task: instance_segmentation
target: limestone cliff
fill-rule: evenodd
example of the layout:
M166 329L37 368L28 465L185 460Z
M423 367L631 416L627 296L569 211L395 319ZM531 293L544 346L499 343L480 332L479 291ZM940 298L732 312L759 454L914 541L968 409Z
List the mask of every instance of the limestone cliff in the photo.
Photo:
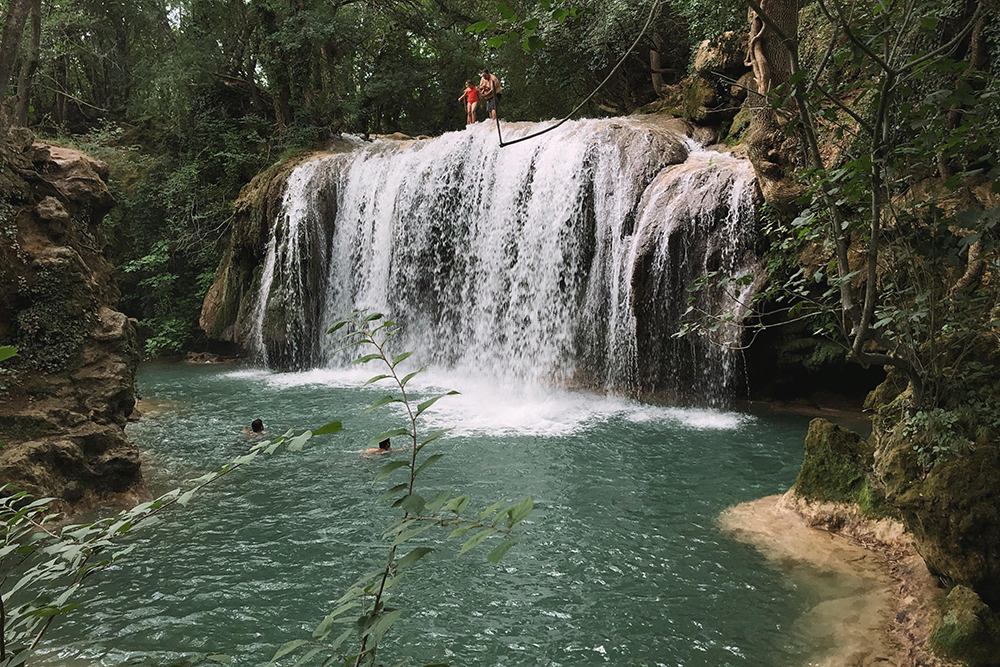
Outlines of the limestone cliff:
M7 443L0 452L0 482L13 484L33 494L51 496L70 504L132 489L141 483L139 452L122 430L134 405L134 377L138 359L134 322L115 309L119 296L113 280L113 268L103 253L99 223L115 202L107 187L108 166L74 150L36 143L28 130L14 130L0 148L0 344L17 346L20 354L0 367L0 439Z
M308 153L278 163L254 177L242 191L234 207L234 221L229 244L218 269L215 279L204 300L200 321L200 325L212 342L232 344L238 348L245 348L247 343L248 323L259 287L261 271L271 228L280 211L287 179L293 170L302 163L321 154ZM351 148L346 142L338 141L328 152L334 153Z

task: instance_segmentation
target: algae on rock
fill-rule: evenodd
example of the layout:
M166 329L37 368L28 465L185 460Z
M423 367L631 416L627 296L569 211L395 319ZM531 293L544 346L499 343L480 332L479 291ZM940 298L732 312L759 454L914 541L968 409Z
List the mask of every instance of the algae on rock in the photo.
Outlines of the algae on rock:
M135 324L115 309L119 296L113 280L113 268L102 252L101 221L114 202L107 187L108 166L74 150L34 143L30 132L16 128L0 144L3 166L0 170L0 195L6 212L0 247L0 344L17 345L20 354L5 365L0 390L0 439L10 443L0 453L0 482L13 484L36 496L53 496L68 504L130 490L141 484L139 453L122 430L134 405L134 377L138 359Z

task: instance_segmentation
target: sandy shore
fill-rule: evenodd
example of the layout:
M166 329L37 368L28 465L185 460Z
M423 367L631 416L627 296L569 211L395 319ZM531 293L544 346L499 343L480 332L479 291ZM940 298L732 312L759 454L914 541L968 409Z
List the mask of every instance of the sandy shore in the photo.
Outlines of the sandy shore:
M953 667L930 653L926 644L937 616L936 601L942 593L899 523L888 520L872 521L859 516L854 507L835 503L807 503L789 494L773 496L729 508L719 518L723 532L752 545L788 572L797 585L805 587L820 601L800 619L794 631L817 650L807 665L819 667Z

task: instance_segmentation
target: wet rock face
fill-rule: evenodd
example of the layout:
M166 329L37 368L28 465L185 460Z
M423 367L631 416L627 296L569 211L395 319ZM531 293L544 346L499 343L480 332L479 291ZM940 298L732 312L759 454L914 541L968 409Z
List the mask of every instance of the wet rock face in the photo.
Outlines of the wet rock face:
M854 432L840 427L822 418L811 420L805 442L805 455L803 465L796 480L795 489L797 495L813 500L847 502L856 502L868 486L867 472L872 466L872 449L866 440Z
M877 453L876 472L890 502L899 510L908 529L913 533L917 548L933 572L970 587L995 609L1000 608L1000 448L995 445L977 445L971 452L939 462L928 471L920 465L911 443L902 435L890 434L881 439Z
M19 356L0 364L0 439L8 443L0 452L0 483L11 483L33 494L57 497L68 504L132 489L141 482L138 449L127 440L123 428L134 405L134 377L138 359L134 322L115 309L119 295L113 281L113 268L103 254L99 223L115 202L107 187L108 166L74 150L33 143L30 133L16 129L0 147L6 165L0 172L0 344L18 346Z
M931 643L936 652L961 660L971 667L990 666L1000 664L1000 619L980 598L974 591L964 585L954 587L947 597L942 613L942 618L931 638Z

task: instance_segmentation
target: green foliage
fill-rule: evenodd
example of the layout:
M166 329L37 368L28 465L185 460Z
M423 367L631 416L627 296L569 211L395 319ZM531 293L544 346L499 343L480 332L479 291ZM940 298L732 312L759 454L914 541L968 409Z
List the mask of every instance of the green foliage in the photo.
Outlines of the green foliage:
M441 398L458 393L453 391L428 398L415 406L405 384L423 369L401 376L400 366L413 353L389 354L389 343L399 330L396 324L379 313L358 312L333 324L327 334L341 334L334 345L341 350L359 347L374 350L355 358L355 364L376 363L384 368L365 384L383 383L392 387L392 393L377 399L367 410L372 411L394 404L402 405L406 415L404 426L386 431L372 438L369 444L374 445L387 438L405 438L409 446L402 450L407 458L386 463L374 478L373 485L406 473L405 482L395 484L379 496L377 502L387 502L402 514L382 535L388 542L386 563L383 568L364 574L339 598L333 602L331 610L317 625L309 638L290 640L278 649L269 665L295 659L294 665L325 665L337 661L346 665L375 665L379 642L403 614L403 610L392 606L396 589L405 573L440 546L440 541L425 543L431 530L440 528L448 531L447 539L460 537L464 539L457 553L463 555L488 541L495 545L486 558L496 565L519 538L511 531L530 516L533 505L530 496L512 504L499 501L478 513L474 519L464 515L470 504L470 497L447 490L439 491L430 500L415 491L417 477L444 455L423 452L426 447L447 432L437 431L422 437L418 425L419 416ZM413 546L419 537L423 545ZM339 624L343 631L334 631Z
M963 436L959 431L961 417L955 412L938 408L930 410L918 410L909 415L900 426L902 435L910 441L918 456L918 462L925 467L931 467L940 458L962 454L972 446L972 442Z
M586 15L595 13L593 9L572 4L566 0L539 0L536 7L531 8L541 15L528 18L521 18L517 12L504 2L499 3L497 10L499 14L499 21L480 21L469 26L467 31L476 35L487 34L486 47L490 49L497 49L509 43L519 43L525 51L533 51L545 47L545 41L537 34L543 19L554 24L561 24L565 22L574 22Z
M0 607L3 611L2 640L0 644L0 667L13 667L22 664L32 656L35 647L57 618L78 608L80 603L70 602L89 577L117 564L138 546L134 543L125 546L122 542L137 528L159 514L175 506L185 507L197 493L221 478L264 455L272 455L281 447L297 452L313 434L308 431L294 437L290 431L275 440L256 443L245 453L219 469L191 481L191 486L185 490L177 488L153 500L92 523L58 526L58 515L48 512L52 498L34 499L8 485L0 487ZM212 662L227 662L226 656L210 654L202 657Z
M4 361L10 358L17 356L18 352L16 347L12 346L0 346L0 361Z
M797 216L769 216L766 229L771 245L771 283L754 298L750 329L758 331L780 318L787 322L809 321L815 334L833 341L863 366L891 365L903 372L913 388L908 397L918 423L935 433L920 445L924 464L963 447L951 434L958 423L949 413L993 403L983 382L972 391L965 377L976 363L989 365L995 375L995 313L1000 297L995 285L983 279L1000 268L996 177L1000 174L1000 117L997 113L1000 84L973 52L973 26L996 23L979 6L932 0L906 5L854 4L850 22L836 0L821 0L803 16L810 27L788 42L792 76L771 91L768 106L788 135L797 137L805 163L797 175L802 194ZM719 314L692 312L688 330L711 330ZM728 277L715 277L710 286L725 288Z

